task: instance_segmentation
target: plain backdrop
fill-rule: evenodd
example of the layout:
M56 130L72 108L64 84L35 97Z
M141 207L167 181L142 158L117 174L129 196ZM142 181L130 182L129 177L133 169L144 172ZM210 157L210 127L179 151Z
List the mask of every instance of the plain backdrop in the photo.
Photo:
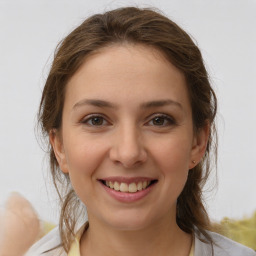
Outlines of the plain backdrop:
M217 1L205 0L157 0L145 1L61 0L15 0L0 0L0 205L2 206L9 193L13 191L18 191L32 202L41 218L57 223L57 197L50 182L48 166L45 159L45 155L37 140L35 135L36 115L40 99L40 95L52 60L54 50L58 42L89 15L118 7L129 5L134 5L142 7L157 7L182 27L194 38L201 50L219 100L218 119L219 140L218 183L215 189L205 193L206 202L211 218L218 221L225 216L235 218L251 215L256 208L256 170L255 166L256 156L256 138L255 134L256 118L256 28L256 1L236 0ZM208 188L214 185L214 174L209 183Z

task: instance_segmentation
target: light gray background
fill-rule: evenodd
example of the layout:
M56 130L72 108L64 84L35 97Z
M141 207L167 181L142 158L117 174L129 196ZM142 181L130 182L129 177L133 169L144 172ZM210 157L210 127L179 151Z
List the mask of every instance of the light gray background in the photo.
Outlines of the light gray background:
M218 170L219 184L217 189L206 194L206 200L211 218L218 221L225 216L237 218L250 215L256 208L256 170L255 166L256 154L256 140L255 133L256 117L255 113L256 107L255 71L256 65L256 1L236 0L217 1L207 0L158 0L144 1L62 0L16 0L0 0L0 206L11 191L18 191L31 201L42 218L48 220L57 222L56 203L56 196L51 188L43 151L39 146L34 133L36 114L39 103L41 91L50 66L54 49L57 44L65 35L82 22L84 18L94 13L126 5L136 5L144 7L156 6L180 25L194 37L201 49L215 89L219 100L218 124L219 132L219 163Z

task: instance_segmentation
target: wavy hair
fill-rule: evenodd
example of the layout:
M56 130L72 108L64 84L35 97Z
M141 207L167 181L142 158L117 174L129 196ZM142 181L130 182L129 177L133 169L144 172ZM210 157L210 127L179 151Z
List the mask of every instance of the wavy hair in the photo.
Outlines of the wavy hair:
M185 75L192 111L193 124L195 132L204 127L206 123L210 124L210 131L208 143L205 155L199 164L190 170L186 184L177 201L177 214L176 219L177 223L182 230L188 233L198 232L203 234L208 242L213 242L206 231L210 229L210 221L203 202L202 190L211 169L211 158L216 159L216 141L217 137L214 122L217 106L216 96L210 84L207 72L199 49L187 33L175 23L154 9L142 9L134 7L127 7L113 10L91 16L75 29L57 46L53 62L43 90L38 116L39 123L43 134L47 137L53 129L60 129L62 121L62 114L65 97L66 84L82 64L87 56L106 46L127 43L138 44L153 47L163 53L165 57ZM52 179L60 198L61 206L61 213L59 225L61 237L65 251L68 252L74 236L74 230L80 214L79 208L82 204L74 192L68 175L63 173L60 169L52 148L49 143L50 166Z

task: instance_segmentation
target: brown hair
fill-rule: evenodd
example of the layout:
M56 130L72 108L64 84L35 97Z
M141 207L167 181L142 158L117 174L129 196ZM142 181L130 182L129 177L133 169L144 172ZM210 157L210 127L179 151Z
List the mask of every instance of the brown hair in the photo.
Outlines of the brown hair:
M216 113L216 96L210 84L200 51L187 33L171 20L152 9L141 9L133 7L128 7L109 11L103 14L94 15L84 21L80 26L75 29L61 42L57 48L52 66L43 91L39 112L39 122L44 135L48 136L53 129L58 130L61 126L66 84L78 69L88 55L111 44L134 43L153 47L161 51L170 62L183 72L186 78L192 109L192 115L195 132L209 123L211 127L208 144L205 155L201 162L189 172L187 183L177 201L177 223L182 230L188 233L198 232L203 234L209 242L213 242L205 230L210 228L209 218L203 203L202 190L210 171L210 159L209 155L212 150L216 154L216 146L213 142L216 135L214 120ZM62 173L59 167L52 148L50 147L50 163L52 178L61 201L60 231L64 249L68 251L74 235L74 228L78 219L77 207L81 204L70 184L69 176Z

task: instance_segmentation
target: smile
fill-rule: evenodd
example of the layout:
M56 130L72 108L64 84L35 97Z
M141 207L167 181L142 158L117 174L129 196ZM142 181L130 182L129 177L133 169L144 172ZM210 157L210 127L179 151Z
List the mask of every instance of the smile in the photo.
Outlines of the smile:
M154 189L155 185L158 181L158 180L153 178L147 177L126 177L114 176L116 177L111 176L113 177L109 177L103 178L98 180L102 187L108 195L117 200L123 203L131 203L142 199L145 197Z
M129 183L114 181L102 181L104 185L116 191L124 192L135 193L139 191L143 190L150 186L154 182L154 180L152 181L140 181L136 183L134 182L127 184Z

